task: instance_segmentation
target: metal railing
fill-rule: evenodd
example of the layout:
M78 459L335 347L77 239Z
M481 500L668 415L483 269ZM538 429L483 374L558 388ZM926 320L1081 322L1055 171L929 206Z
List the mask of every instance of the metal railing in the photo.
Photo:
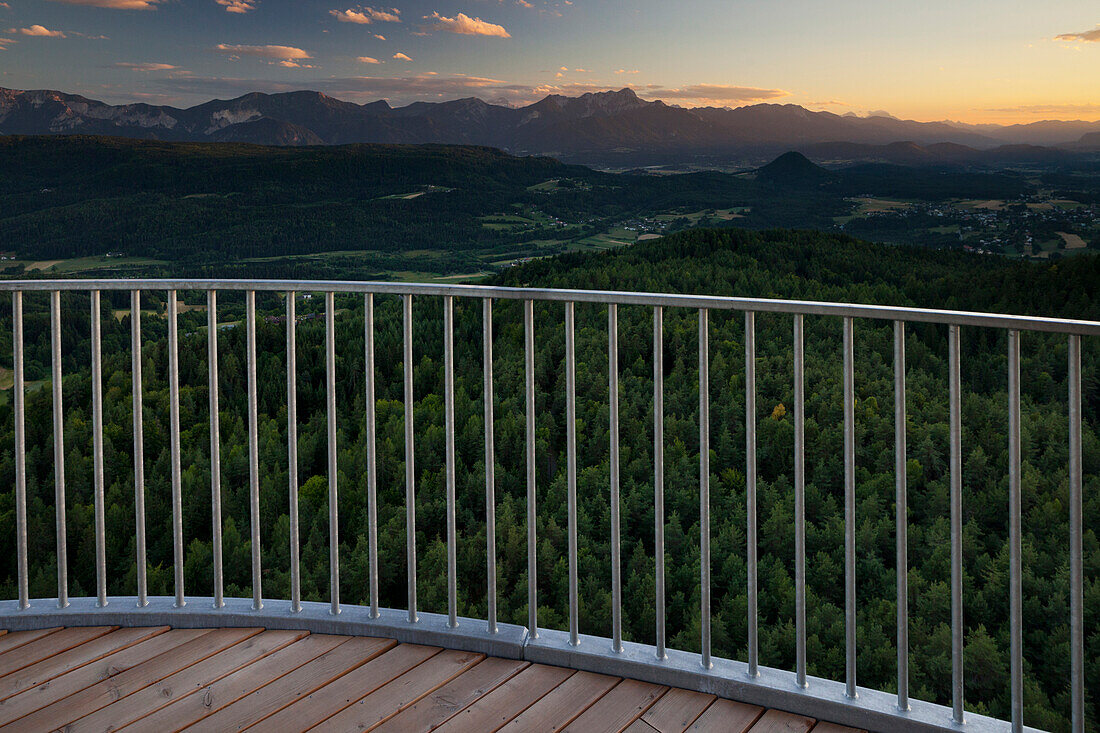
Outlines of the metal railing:
M155 618L178 626L262 622L319 629L389 634L406 639L479 649L727 695L752 702L880 730L1023 730L1022 586L1021 585L1020 332L1064 333L1068 337L1070 632L1073 731L1084 731L1081 337L1100 335L1100 322L824 302L487 286L306 281L176 280L45 280L0 282L0 290L12 292L18 600L0 602L0 627L102 622L110 617L138 623ZM964 712L960 327L982 327L1008 331L1011 722ZM951 709L909 697L905 325L908 322L948 325L952 705ZM897 588L897 696L856 685L855 446L854 319L877 319L893 322ZM843 684L807 675L804 373L804 316L833 316L843 319L845 677ZM792 672L760 666L757 577L756 313L792 314L794 375L795 670ZM711 658L709 311L743 311L745 329L747 658L744 662ZM664 308L698 309L701 653L697 655L666 648L664 527ZM653 309L655 646L623 642L620 558L618 305L647 306ZM581 635L578 618L575 303L605 303L608 313L612 639ZM492 299L523 300L526 444L528 628L497 624L492 332ZM539 627L536 577L535 300L564 303L568 522L568 633ZM482 299L488 617L477 624L462 622L456 613L454 298ZM447 616L418 613L414 466L413 297L440 296L443 303ZM342 605L339 597L335 391L335 293L358 293L364 298L370 608ZM130 291L137 596L132 604L108 597L104 537L103 396L100 291ZM300 600L296 405L296 291L324 293L330 601L326 608ZM213 603L189 606L184 586L177 290L207 291L212 528ZM62 390L61 392L61 292L91 293L96 599L68 599ZM286 293L290 599L269 601L266 609L262 586L256 372L256 292ZM224 598L219 454L217 292L245 291L252 602ZM407 609L396 611L379 607L377 456L375 443L375 295L396 295L402 298ZM27 554L23 294L48 292L51 346L57 544L57 601L30 601ZM174 599L150 598L146 575L140 294L145 291L167 291Z

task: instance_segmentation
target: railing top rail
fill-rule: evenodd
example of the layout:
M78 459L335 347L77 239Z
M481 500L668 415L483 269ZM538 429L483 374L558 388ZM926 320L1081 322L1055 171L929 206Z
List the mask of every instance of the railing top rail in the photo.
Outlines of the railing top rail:
M506 287L502 286L361 281L207 279L169 279L70 279L12 280L0 281L0 291L190 290L363 293L505 299L718 309L758 312L833 316L948 324L1030 331L1100 335L1100 322L1094 321L1017 315L878 305L796 300L621 291Z

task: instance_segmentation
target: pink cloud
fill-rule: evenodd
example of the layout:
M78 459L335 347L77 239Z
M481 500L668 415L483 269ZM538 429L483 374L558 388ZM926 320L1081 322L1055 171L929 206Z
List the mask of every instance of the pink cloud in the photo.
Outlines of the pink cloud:
M50 38L67 38L66 34L61 31L52 31L41 25L36 24L29 27L20 29L14 28L8 29L8 33L17 34L21 34L26 36Z
M51 0L54 2L61 2L67 4L113 9L128 10L150 10L155 8L159 4L163 3L166 0Z
M219 5L225 7L227 13L243 14L256 9L259 0L214 0Z
M444 31L458 34L510 38L510 34L503 26L484 21L477 17L472 18L460 12L453 18L446 17L434 11L431 15L424 16L424 20L435 21L429 25L432 30Z
M212 49L218 53L234 56L251 56L261 58L280 60L291 60L312 58L308 52L299 48L279 45L243 45L219 44Z
M401 52L399 52L394 54L392 58L395 60L410 61L411 63L412 58Z
M1055 40L1066 41L1100 42L1100 27L1092 30L1075 33L1066 33L1055 36Z
M387 22L400 23L400 12L397 8L385 9L375 9L371 7L362 7L356 10L351 9L345 10L330 10L329 14L341 22L360 24L371 24L377 22Z

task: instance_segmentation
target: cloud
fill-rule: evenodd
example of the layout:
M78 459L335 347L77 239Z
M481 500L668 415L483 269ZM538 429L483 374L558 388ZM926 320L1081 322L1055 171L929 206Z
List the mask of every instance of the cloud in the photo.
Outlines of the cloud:
M64 38L68 37L61 31L52 31L41 25L36 24L26 28L11 28L6 31L9 33L35 37Z
M381 34L373 34L375 38L379 40L384 41L386 40L385 36Z
M437 73L427 72L410 76L396 77L362 76L328 80L327 86L334 94L363 95L378 97L402 96L410 97L468 96L479 91L495 91L513 88L503 80L457 74L445 76Z
M113 65L114 67L119 68L143 72L163 71L179 69L174 65L163 63L142 63L120 62Z
M61 2L67 4L113 9L128 10L152 10L159 4L165 2L165 0L51 0L54 2Z
M0 51L6 50L6 46L10 44L17 43L17 39L7 38L0 38Z
M434 12L430 15L422 17L426 20L435 22L429 25L432 30L444 31L464 35L476 35L505 38L511 38L510 34L503 26L484 21L476 17L472 18L460 12L453 18L446 17L437 12Z
M395 60L410 61L411 63L412 58L401 52L399 52L394 54L392 58Z
M226 7L226 12L239 14L243 14L256 9L259 0L215 0L216 4Z
M219 44L211 50L219 53L234 56L250 56L267 59L282 60L311 59L311 55L306 51L299 48L279 45L245 45Z
M0 2L0 8L10 9L10 5L6 2Z
M756 102L788 96L789 92L783 90L703 83L677 88L654 87L645 92L646 96L662 99L668 99L689 100L710 103L743 103Z
M1099 42L1100 42L1100 25L1092 30L1075 33L1066 33L1055 36L1055 40L1064 41Z
M387 22L400 23L400 12L397 8L385 9L375 9L371 7L361 7L357 10L330 10L329 14L341 22L360 24L371 24L377 22Z
M1018 114L1053 115L1084 114L1100 114L1100 103L1083 103L1081 104L1053 104L1021 105L1012 107L996 108L987 108L980 111L988 112Z
M620 68L613 73L618 74L639 74L639 69L633 69L629 70Z
M362 57L357 57L357 61L367 64L379 64L383 63L383 62L375 58L367 56L360 56Z

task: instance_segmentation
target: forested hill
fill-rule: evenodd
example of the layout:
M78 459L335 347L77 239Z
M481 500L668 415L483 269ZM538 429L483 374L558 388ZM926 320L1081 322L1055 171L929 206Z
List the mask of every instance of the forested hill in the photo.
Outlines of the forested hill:
M814 232L697 230L601 255L559 257L512 268L494 279L501 284L708 293L1011 311L1097 319L1100 259L1085 255L1053 265L873 245ZM1038 729L1069 730L1066 338L1025 333L1022 354L1025 721ZM1005 718L1009 712L1007 413L1004 333L967 327L961 331L967 708ZM950 703L950 591L946 328L914 324L907 331L911 696ZM855 325L859 684L891 690L896 679L892 324L860 320ZM840 319L806 317L806 465L808 664L810 674L841 679L844 673L842 354ZM761 314L757 319L760 660L771 667L794 666L791 317ZM711 314L711 478L714 653L744 660L746 643L744 334L741 313ZM668 307L665 311L665 467L669 646L698 651L699 625L697 313ZM624 637L653 643L652 314L648 307L619 308ZM609 463L607 316L604 307L580 303L576 311L579 578L580 631L610 636ZM564 341L562 304L535 305L539 618L546 627L562 628L567 618ZM495 305L497 536L500 620L527 623L522 312L518 301ZM442 309L438 298L422 297L414 301L418 594L424 611L446 610ZM459 614L482 618L486 608L481 337L481 304L459 299L455 316L455 397ZM367 603L363 299L338 296L336 328L341 597L347 603ZM260 294L258 331L260 506L265 596L288 594L285 326L276 318L286 306L276 294ZM406 591L401 334L398 298L376 297L377 442L382 606L403 607ZM134 593L130 352L126 294L103 294L108 590L113 595ZM186 590L209 596L212 580L205 321L202 293L185 293L179 329ZM86 595L94 589L88 298L63 295L65 439L71 594ZM299 464L303 598L326 600L328 555L323 323L308 316L298 329ZM53 480L47 300L26 296L27 480L32 598L55 594ZM251 594L244 328L219 329L225 573L227 596ZM172 594L166 326L160 293L144 300L145 450L150 594ZM1085 339L1084 519L1087 716L1095 727L1100 693L1100 547L1100 405L1097 339ZM16 595L14 532L0 532L0 598ZM10 301L0 300L0 367L10 367ZM229 292L219 297L219 322L240 325L244 300ZM0 445L13 445L11 400L0 401ZM13 452L0 452L0 486L14 485ZM0 491L0 526L14 527L13 495ZM298 305L306 317L320 307L315 297Z

